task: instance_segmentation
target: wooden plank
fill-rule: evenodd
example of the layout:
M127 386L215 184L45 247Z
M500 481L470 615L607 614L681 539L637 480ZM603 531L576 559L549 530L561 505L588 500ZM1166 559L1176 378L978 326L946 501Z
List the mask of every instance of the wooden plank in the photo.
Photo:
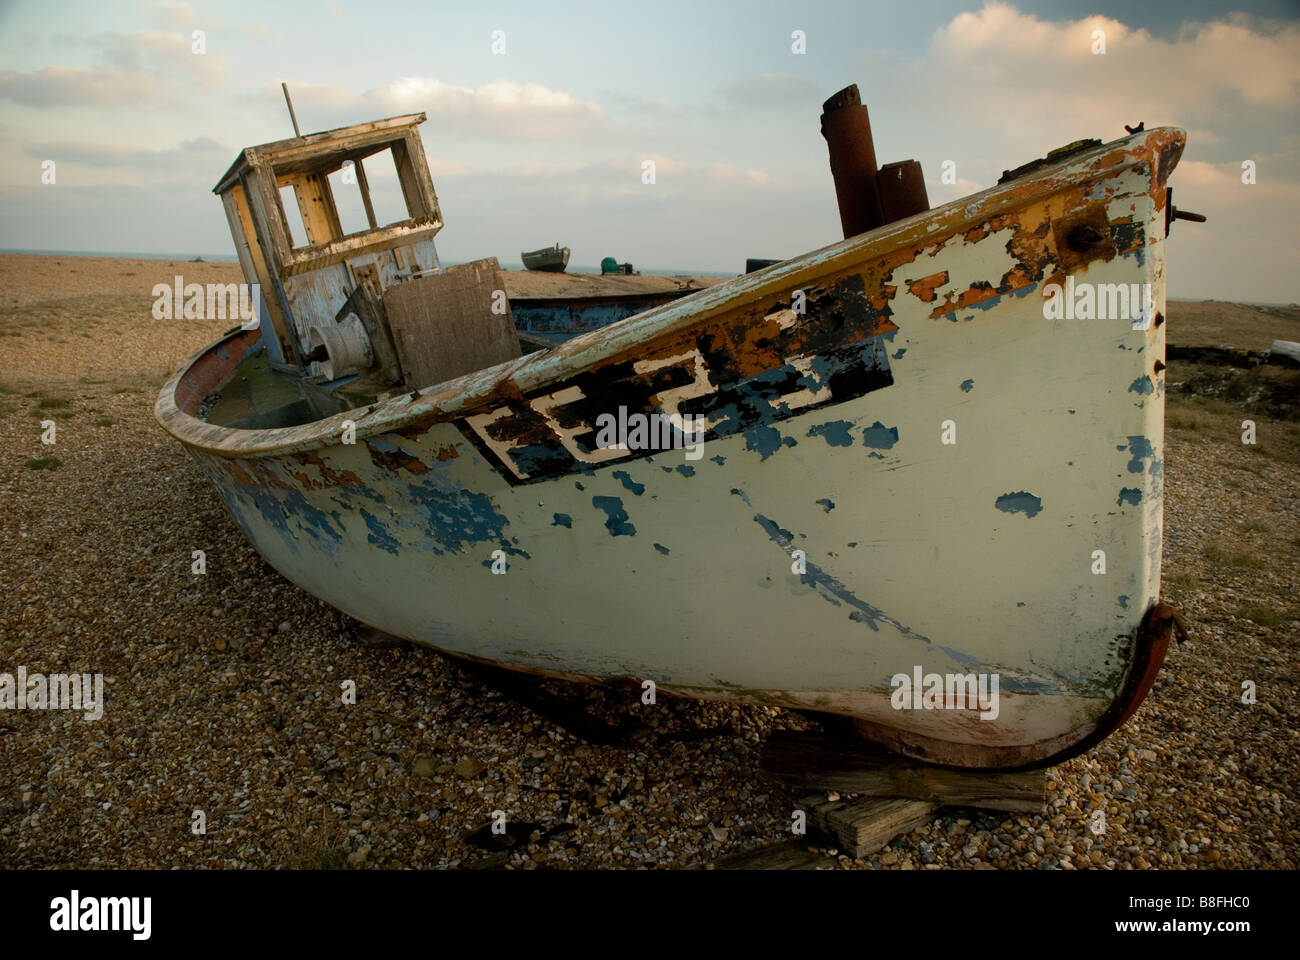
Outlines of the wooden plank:
M281 276L289 277L311 272L368 254L386 251L398 246L412 246L426 239L430 239L442 228L440 223L420 223L408 220L371 231L350 235L323 245L288 251L282 260Z
M405 134L405 141L418 188L420 192L424 216L441 223L441 214L427 159L418 128L410 127Z
M884 847L895 838L926 824L942 806L933 802L894 798L867 797L850 800L829 801L822 794L802 798L799 807L807 812L809 826L835 841L847 856L858 858L869 856Z
M493 313L494 292L504 290L499 265L494 257L445 269L440 273L401 283L385 291L383 300L398 357L408 388L420 389L522 356L507 300L503 313Z
M320 174L307 174L278 178L278 186L292 185L306 232L308 245L324 244L342 238L343 234L338 215L326 177Z
M440 216L434 196L431 179L417 133L411 129L403 140L392 142L391 149L401 188L409 216L416 220L432 219L440 222Z
M254 170L241 183L241 193L245 200L252 221L267 279L262 288L264 301L274 301L272 317L281 319L276 331L282 345L288 345L284 355L287 362L300 365L301 350L293 320L282 308L286 301L280 275L282 251L288 249L287 228L273 180L262 171Z
M401 136L403 128L415 127L427 119L426 114L422 112L364 123L254 146L243 150L215 187L213 192L222 193L234 182L241 178L257 163L269 157L274 159L283 173L296 166L306 168L320 159L342 151L359 152Z
M906 798L1016 812L1040 812L1045 802L1045 772L1041 770L1007 773L969 771L935 767L895 755L862 741L834 738L814 734L779 731L767 739L761 759L760 770L765 777L789 785L882 797Z
M610 298L643 296L649 294L687 294L724 282L725 278L647 275L607 275L508 270L503 272L508 297L513 301L563 299L594 297Z
M798 839L778 842L735 854L701 865L696 869L735 870L811 870L836 867L836 861L824 854L811 849L805 840Z
M292 342L285 330L286 325L284 316L272 286L266 263L243 188L238 183L222 196L232 234L246 282L259 284L261 290L263 307L267 312L282 358L292 357Z
M376 229L378 225L371 198L362 158L357 158L354 162L354 170L370 229Z

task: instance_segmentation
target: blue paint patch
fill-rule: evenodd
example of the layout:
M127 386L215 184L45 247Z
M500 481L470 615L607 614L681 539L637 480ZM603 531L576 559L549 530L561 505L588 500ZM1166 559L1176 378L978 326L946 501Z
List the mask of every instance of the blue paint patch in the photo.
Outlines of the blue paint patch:
M547 444L530 444L510 449L507 453L514 462L520 473L526 476L545 475L569 464L573 459L565 450L557 451Z
M1135 488L1122 488L1117 501L1117 505L1122 506L1126 503L1130 505L1135 505L1139 504L1142 498L1142 490Z
M1000 676L1000 689L1010 693L1021 693L1043 695L1058 695L1062 692L1059 686L1039 679L1010 676L1003 672Z
M716 455L710 458L711 462L713 462L718 465L724 465L726 461L724 457L720 455Z
M887 428L879 421L875 421L872 426L863 430L863 442L865 446L877 449L892 449L899 439L899 433L897 428Z
M907 348L899 348L893 355L893 359L901 359L906 352L907 352Z
M572 518L570 515L562 513L553 513L553 526L561 526L567 528L572 528Z
M681 464L676 469L678 473L685 477L693 477L695 474L695 469L693 466L686 464Z
M575 486L577 490L581 491L585 491L585 487L581 482L575 481Z
M856 540L855 542L850 542L846 544L850 548L856 548L857 544Z
M1121 608L1127 609L1129 599L1127 595L1122 595L1118 597L1118 602Z
M1147 374L1135 379L1128 389L1129 391L1144 395L1149 395L1154 392L1155 386L1151 378Z
M296 490L282 493L278 496L265 487L240 487L246 497L265 519L281 536L287 545L295 554L299 553L298 538L289 528L287 520L292 517L298 530L306 534L330 556L336 555L342 541L342 534L330 522L329 516L315 506Z
M1017 607L1020 608L1026 606L1025 602L1017 602Z
M830 446L849 447L853 445L853 440L850 432L854 424L850 421L844 420L838 420L812 426L806 434L810 437L818 436L823 437Z
M613 478L620 480L624 487L635 495L640 496L644 493L645 485L637 482L632 479L628 472L619 470L612 473Z
M879 630L878 623L883 622L892 626L904 635L931 644L928 638L914 632L879 609L857 598L843 583L805 559L804 563L805 571L800 577L801 582L812 587L824 599L836 606L843 604L854 609L848 619L865 624L875 631ZM763 515L755 515L754 519L773 541L779 545L788 556L794 539L793 534Z
M1029 518L1036 516L1042 509L1042 502L1040 498L1025 491L1020 491L1001 495L995 501L996 508L1006 513L1023 513Z
M1143 473L1146 467L1144 461L1153 460L1155 453L1153 446L1147 438L1140 436L1128 436L1129 443L1126 445L1132 457L1127 465L1128 473ZM1117 449L1122 451L1126 447L1120 445Z
M654 543L653 545L656 550L660 553L664 555L668 555L670 553L670 549L658 543Z
M396 556L398 551L399 542L391 536L377 517L362 507L360 512L369 531L367 541Z
M661 470L667 473L672 473L672 468L668 466L661 466Z
M629 518L621 498L605 496L594 496L592 500L593 506L605 512L607 516L605 525L612 536L633 536L636 532L634 525L628 522Z
M732 488L729 492L733 495L739 496L748 506L750 502L748 495L742 490L738 488Z
M797 442L792 438L783 436L774 426L758 426L745 431L746 449L760 453L761 459L765 460L783 446L795 446Z
M960 385L960 389L964 392L970 392L973 388L974 383L973 379L966 379Z
M823 506L824 510L828 513L835 508L835 503L828 498L825 498L814 501L818 504Z
M960 663L971 665L978 665L984 662L977 658L954 650L947 647L940 647L941 650L949 655L954 660Z
M472 492L462 487L450 485L441 486L432 481L407 484L408 495L424 509L426 532L431 541L430 547L437 554L448 552L458 553L470 546L489 541L502 541L504 551L518 555L527 555L505 543L504 528L509 522L487 494Z

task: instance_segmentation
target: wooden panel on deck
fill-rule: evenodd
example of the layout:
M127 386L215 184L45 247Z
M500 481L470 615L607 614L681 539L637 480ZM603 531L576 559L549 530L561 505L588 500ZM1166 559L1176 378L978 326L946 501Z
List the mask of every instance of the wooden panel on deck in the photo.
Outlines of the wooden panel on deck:
M338 215L326 175L314 173L279 177L278 186L289 185L293 187L309 245L323 244L342 238L343 234Z
M930 820L939 809L939 804L906 799L869 797L843 801L831 801L822 796L810 796L800 800L800 807L806 811L809 825L837 842L844 853L856 859L869 856L881 849L896 837L910 832Z
M247 283L258 283L261 291L263 308L267 310L280 350L281 360L291 357L293 341L288 335L286 322L272 284L263 250L258 238L253 219L243 187L237 184L221 195L236 246L236 251Z
M398 355L408 387L419 389L522 356L509 307L503 296L495 299L504 303L504 313L493 313L494 291L503 291L501 272L495 257L447 268L440 273L401 283L386 290L383 298Z

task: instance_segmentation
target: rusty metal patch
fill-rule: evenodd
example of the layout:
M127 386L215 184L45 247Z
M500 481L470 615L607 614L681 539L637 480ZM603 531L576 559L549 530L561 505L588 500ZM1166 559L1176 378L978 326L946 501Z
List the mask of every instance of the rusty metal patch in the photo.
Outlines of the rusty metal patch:
M820 291L807 291L805 299L768 301L756 322L743 315L694 332L691 342L668 345L679 353L660 359L614 362L457 421L458 427L511 484L537 481L635 459L776 423L813 409L848 401L893 383L882 336L897 327L888 319L889 303L897 288L883 285L881 294L869 295L862 275L851 275ZM639 414L661 429L650 447L639 449L611 448L597 441L602 416L626 419Z

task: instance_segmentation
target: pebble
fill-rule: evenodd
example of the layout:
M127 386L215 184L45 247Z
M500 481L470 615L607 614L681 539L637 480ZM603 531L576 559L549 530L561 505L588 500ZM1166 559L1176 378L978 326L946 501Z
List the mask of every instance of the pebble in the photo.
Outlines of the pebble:
M51 713L9 714L13 735L0 737L0 847L10 868L190 869L316 867L678 868L791 838L791 813L807 793L764 782L758 772L760 745L774 730L812 728L805 717L774 708L660 698L653 709L618 691L547 681L544 690L583 703L591 717L638 730L637 739L606 745L587 743L471 678L459 665L423 648L358 643L357 624L278 577L255 552L187 455L152 420L154 394L80 382L109 375L148 384L229 327L228 322L134 323L149 307L151 285L179 271L166 261L129 262L140 287L127 297L61 272L50 281L73 285L67 297L44 305L51 331L75 331L85 318L62 305L92 294L122 345L108 356L22 334L5 338L5 381L50 384L70 393L72 418L60 423L57 471L29 471L12 458L0 464L0 570L0 663L48 671L73 666L106 674L106 719L93 725ZM1294 611L1300 520L1292 465L1244 448L1230 416L1180 430L1172 403L1164 471L1166 529L1162 595L1189 619L1194 643L1171 646L1157 686L1132 719L1107 740L1048 773L1049 807L1040 813L971 818L949 809L878 857L881 868L1297 868L1300 840L1293 812L1300 807L1300 718L1284 691L1293 680L1295 621L1268 628L1242 615L1251 606ZM34 399L0 396L0 448L29 450ZM465 840L496 811L533 828L500 857ZM177 846L198 797L208 804L209 837ZM238 281L235 265L185 264L196 282ZM21 297L23 282L0 259L0 288ZM1288 425L1257 416L1264 444L1274 443ZM1259 710L1239 702L1243 678L1258 683ZM93 406L117 422L111 429L84 429ZM208 575L190 575L190 550L206 550ZM1106 834L1090 835L1088 812L1106 810ZM356 680L357 704L339 702L342 678ZM0 328L26 315L21 305L0 307ZM1223 562L1221 556L1268 557L1264 565ZM868 867L837 853L829 866Z

